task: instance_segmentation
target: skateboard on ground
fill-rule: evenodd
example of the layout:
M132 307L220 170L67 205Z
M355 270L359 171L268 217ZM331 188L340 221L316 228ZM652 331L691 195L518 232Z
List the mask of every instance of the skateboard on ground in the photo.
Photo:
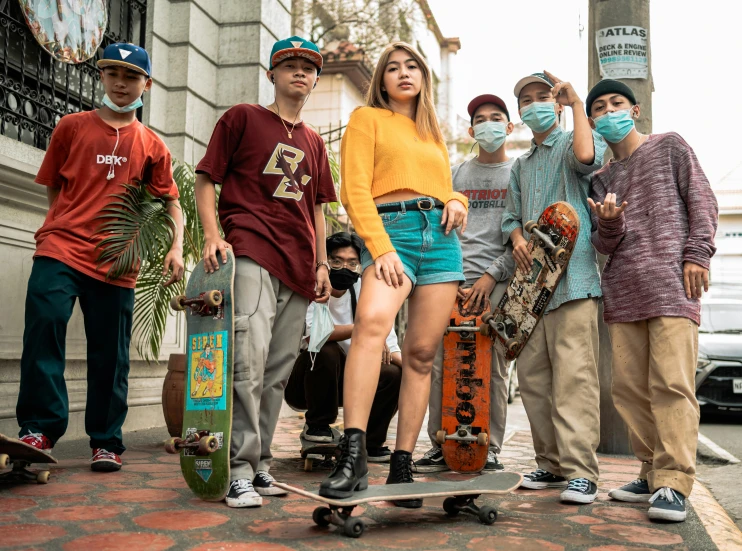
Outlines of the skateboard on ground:
M490 400L490 375L492 355L492 340L490 336L490 326L482 321L482 316L490 313L490 302L485 300L481 310L464 314L458 301L452 312L443 342L441 430L436 433L436 440L441 446L444 459L450 469L459 472L480 472L487 462L489 440Z
M300 449L301 458L304 459L304 471L312 471L316 461L322 462L319 465L325 465L332 466L332 460L338 456L339 452L338 446L340 441L341 435L339 431L331 427L333 436L333 440L329 442L318 442L308 440L300 436L301 450Z
M46 485L51 473L47 470L35 472L26 469L32 463L57 463L57 460L50 455L18 439L0 434L0 469L4 469L12 463L12 470L0 475L0 482L35 482Z
M219 270L207 275L202 261L197 264L190 277L186 289L186 295L175 296L170 303L175 311L186 311L187 333L187 360L183 428L182 438L171 438L164 447L168 453L180 453L181 470L190 489L199 497L208 501L220 501L227 495L230 479L230 439L232 423L234 308L233 298L235 261L231 251L226 251L228 261L224 265L218 254Z
M328 526L332 524L342 527L345 535L356 538L361 536L365 528L364 522L360 518L351 516L353 509L358 505L369 502L427 498L448 496L443 505L444 511L451 517L463 512L477 516L482 523L489 525L497 520L497 512L494 507L486 505L480 506L475 503L475 499L484 494L505 494L518 487L522 481L522 476L517 473L506 473L502 472L477 476L465 481L417 482L410 484L370 485L366 490L355 492L351 498L338 499L319 496L317 491L311 491L281 483L273 482L278 487L325 504L315 509L312 515L313 521L320 526Z
M530 235L527 246L533 260L532 270L528 273L523 273L518 267L505 293L490 317L486 316L482 319L492 326L496 350L505 356L508 361L516 358L527 342L536 325L543 315L547 305L567 267L578 236L580 225L579 216L573 207L565 202L558 202L547 207L536 222L530 221L525 224L524 228Z

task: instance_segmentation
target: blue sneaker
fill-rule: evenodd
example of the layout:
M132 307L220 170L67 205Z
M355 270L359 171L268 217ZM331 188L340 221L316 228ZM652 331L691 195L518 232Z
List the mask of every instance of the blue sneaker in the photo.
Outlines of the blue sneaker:
M686 520L686 513L685 498L683 495L669 487L662 487L649 499L651 506L648 511L649 518L653 520L662 520L674 522L682 522Z
M636 503L649 501L652 494L649 488L647 480L639 478L617 489L610 490L608 494L613 499L624 502L632 502Z

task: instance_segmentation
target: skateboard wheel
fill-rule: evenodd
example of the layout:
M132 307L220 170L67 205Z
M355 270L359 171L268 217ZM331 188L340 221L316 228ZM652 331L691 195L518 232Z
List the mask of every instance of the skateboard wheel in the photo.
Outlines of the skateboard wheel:
M557 247L551 251L552 259L559 263L563 263L566 257L567 253L566 249L562 247Z
M9 463L9 456L6 454L0 454L0 469L3 469L7 467Z
M312 514L312 518L316 525L323 527L329 526L332 513L331 509L327 507L319 507L315 508Z
M310 458L305 458L304 463L304 472L308 472L312 471L313 467L313 460Z
M222 304L223 296L221 292L217 290L212 290L207 292L203 296L204 304L210 307L216 307Z
M492 320L494 316L493 315L491 312L486 312L482 315L482 319L481 317L483 323L488 324L490 320Z
M481 446L487 446L489 441L488 434L486 433L479 433L477 436L477 444Z
M507 340L505 344L509 352L513 353L518 351L519 346L519 342L517 339L511 338Z
M170 454L177 454L179 450L177 446L182 440L176 437L173 437L166 441L165 446L165 451Z
M441 445L445 444L446 436L447 434L445 430L440 430L436 432L436 442Z
M50 472L48 471L42 471L37 474L36 479L36 480L38 484L47 484L50 476Z
M178 295L171 298L170 304L171 308L175 311L184 311L186 308L184 302L186 299L186 295Z
M460 512L456 504L456 497L449 497L444 500L443 504L443 508L447 515L451 517L457 516Z
M202 454L206 454L215 452L218 448L219 444L216 436L210 435L200 439L198 443L198 451Z
M365 528L363 521L360 518L350 517L345 521L343 528L346 535L353 538L357 538L361 536Z
M531 233L533 229L537 227L537 222L533 221L529 221L525 224L524 228L526 232Z
M489 336L491 332L491 330L489 324L485 323L479 327L479 333L484 336Z
M479 521L486 525L491 525L496 521L497 517L497 511L492 507L488 506L484 506L479 509L478 515Z

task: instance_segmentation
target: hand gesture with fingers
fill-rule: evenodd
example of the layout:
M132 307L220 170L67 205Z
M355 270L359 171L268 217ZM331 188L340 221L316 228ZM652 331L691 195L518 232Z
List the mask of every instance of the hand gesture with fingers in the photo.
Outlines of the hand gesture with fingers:
M527 247L528 241L521 235L515 236L514 234L512 238L513 248L513 257L516 262L516 266L522 273L527 274L531 271L533 261Z
M447 202L444 208L443 212L441 225L446 225L445 235L449 235L450 231L460 226L461 226L461 233L465 232L468 216L468 212L464 204L457 200L454 199Z
M577 103L581 103L580 97L569 82L564 82L554 75L547 71L543 73L555 84L551 91L557 103L564 106L572 107Z
M227 261L227 249L232 250L232 246L219 236L214 238L206 238L204 244L202 255L204 262L204 268L207 273L213 273L214 271L219 269L219 262L217 256L220 256L224 265Z
M590 198L587 199L589 205L594 214L603 220L614 220L622 215L628 203L625 201L619 206L616 205L616 193L608 193L605 198L603 203L595 202Z
M704 290L708 293L709 285L709 270L701 266L685 260L683 268L684 288L688 299L700 299Z
M392 251L384 254L375 259L375 270L377 279L384 279L388 285L397 288L401 286L403 282L404 268L402 263L396 252Z

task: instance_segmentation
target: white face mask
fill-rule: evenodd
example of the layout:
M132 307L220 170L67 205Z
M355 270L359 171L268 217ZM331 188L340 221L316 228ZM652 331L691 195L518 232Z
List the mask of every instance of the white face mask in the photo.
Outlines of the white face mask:
M308 346L313 369L314 361L316 355L321 349L334 331L335 326L331 316L328 304L315 303Z

